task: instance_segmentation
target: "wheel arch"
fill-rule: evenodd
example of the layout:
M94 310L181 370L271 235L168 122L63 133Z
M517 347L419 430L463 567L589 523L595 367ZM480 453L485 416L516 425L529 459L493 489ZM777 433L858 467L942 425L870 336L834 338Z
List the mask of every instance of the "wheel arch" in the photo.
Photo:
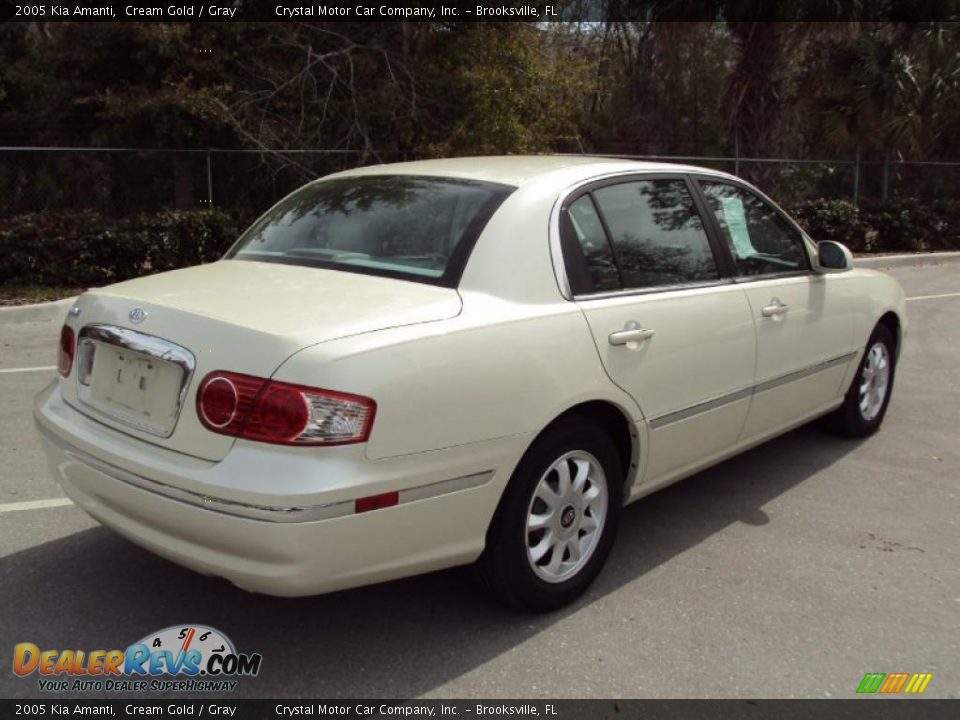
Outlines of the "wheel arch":
M889 329L894 338L895 345L894 350L894 355L898 360L902 344L902 327L899 315L891 309L881 316L876 325L883 325Z
M583 418L593 421L604 429L615 444L624 474L624 498L629 497L631 488L638 474L641 452L639 435L635 426L625 409L608 400L590 400L580 402L566 409L551 420L533 439L528 446L528 450L559 423L571 419Z

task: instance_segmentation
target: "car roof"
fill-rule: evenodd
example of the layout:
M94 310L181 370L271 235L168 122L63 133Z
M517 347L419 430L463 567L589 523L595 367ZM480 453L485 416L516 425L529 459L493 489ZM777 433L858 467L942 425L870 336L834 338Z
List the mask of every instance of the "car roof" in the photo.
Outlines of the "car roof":
M612 157L577 155L515 155L511 156L481 156L426 160L368 166L345 171L326 177L338 177L392 174L452 177L504 184L519 187L554 174L562 174L566 181L575 181L616 172L693 172L732 177L724 173L706 168L663 162L652 162Z

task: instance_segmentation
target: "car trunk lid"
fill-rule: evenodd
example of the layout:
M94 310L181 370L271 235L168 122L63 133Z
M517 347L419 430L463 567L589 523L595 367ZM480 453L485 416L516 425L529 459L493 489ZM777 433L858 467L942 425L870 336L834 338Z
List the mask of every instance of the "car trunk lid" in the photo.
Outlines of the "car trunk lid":
M77 409L103 423L157 445L213 461L224 458L235 439L208 431L201 425L195 411L195 391L204 376L213 370L225 370L269 378L288 356L308 346L366 332L451 318L460 313L461 301L456 290L426 284L346 272L269 263L229 260L136 279L86 293L77 302L79 314L68 319L78 332L77 372L62 383L65 398ZM323 378L318 376L314 385L324 387Z

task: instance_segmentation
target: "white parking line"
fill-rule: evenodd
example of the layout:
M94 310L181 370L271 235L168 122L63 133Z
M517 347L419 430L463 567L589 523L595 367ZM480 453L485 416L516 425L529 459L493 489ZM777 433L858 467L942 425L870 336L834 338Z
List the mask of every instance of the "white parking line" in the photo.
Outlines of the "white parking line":
M923 296L907 297L906 299L907 301L920 300L925 300L947 298L960 296L960 292L953 292L955 293L950 293L931 295Z
M63 497L47 499L4 504L0 504L0 513L11 512L68 506L73 504L69 498Z
M0 369L0 374L35 372L48 371L56 370L56 366L39 366L35 367Z

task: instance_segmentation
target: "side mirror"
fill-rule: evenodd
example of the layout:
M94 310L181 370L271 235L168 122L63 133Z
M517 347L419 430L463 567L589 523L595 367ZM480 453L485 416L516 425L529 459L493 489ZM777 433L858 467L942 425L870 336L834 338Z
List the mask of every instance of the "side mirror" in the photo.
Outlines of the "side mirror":
M830 273L843 272L852 269L853 265L853 256L849 249L844 245L840 243L832 241L822 241L817 243L817 258L816 256L817 271L823 273Z

